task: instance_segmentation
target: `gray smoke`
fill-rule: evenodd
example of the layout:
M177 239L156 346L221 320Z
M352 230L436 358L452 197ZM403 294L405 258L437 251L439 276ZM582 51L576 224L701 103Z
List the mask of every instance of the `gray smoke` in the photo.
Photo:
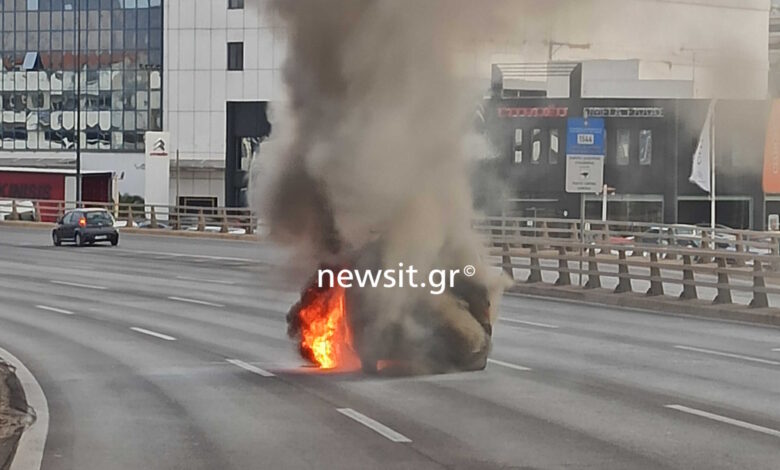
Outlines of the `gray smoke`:
M290 101L274 128L276 133L266 154L272 160L264 169L270 177L259 182L254 204L264 212L274 238L295 246L312 267L321 262L336 263L381 238L381 267L414 266L423 274L432 269L457 269L469 264L477 267L476 281L495 301L500 295L504 281L481 261L482 244L471 230L472 201L464 143L473 115L474 103L484 90L464 90L455 73L457 52L477 31L499 27L512 1L428 0L338 0L273 0L270 5L287 25L289 51L284 71ZM361 304L375 315L375 330L411 323L406 314L423 304L466 338L478 338L481 328L461 302L446 298L432 299L427 290L373 289L364 293Z

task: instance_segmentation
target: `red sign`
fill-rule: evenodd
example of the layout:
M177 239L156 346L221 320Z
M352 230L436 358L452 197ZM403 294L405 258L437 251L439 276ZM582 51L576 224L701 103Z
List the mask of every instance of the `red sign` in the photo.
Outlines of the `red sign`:
M506 107L498 108L498 116L501 118L567 118L569 109L568 107L558 107L551 105L544 107Z
M764 162L763 177L763 189L765 193L770 193L775 194L780 193L780 100L775 100L772 105L772 109L766 133Z
M64 200L64 176L59 174L15 172L0 172L0 197L7 198L34 200Z

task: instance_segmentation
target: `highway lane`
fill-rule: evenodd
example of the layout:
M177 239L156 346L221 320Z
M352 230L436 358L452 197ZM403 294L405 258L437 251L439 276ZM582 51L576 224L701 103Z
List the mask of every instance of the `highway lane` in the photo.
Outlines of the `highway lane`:
M415 468L776 469L780 456L780 354L780 329L652 314L519 297L505 297L490 366L485 372L423 377L376 378L357 373L327 374L304 367L285 335L284 312L297 295L296 273L285 271L285 254L269 244L126 235L118 248L51 248L45 231L0 228L0 345L22 359L37 377L49 399L51 427L43 463L46 469L208 468Z

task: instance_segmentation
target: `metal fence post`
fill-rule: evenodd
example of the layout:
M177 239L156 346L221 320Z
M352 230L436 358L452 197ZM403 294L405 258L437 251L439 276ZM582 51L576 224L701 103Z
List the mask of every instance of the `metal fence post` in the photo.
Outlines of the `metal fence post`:
M526 281L528 283L537 283L542 282L542 278L538 252L537 246L535 244L531 246L529 257L530 259L530 272L528 277Z
M726 259L722 256L717 257L718 272L717 281L718 285L717 290L718 294L712 303L717 304L731 304L732 300L731 289L728 287L729 283L728 273L721 271L727 267Z
M683 257L683 262L684 266L683 271L683 290L679 298L682 300L695 300L698 298L695 283L694 273L692 267L692 260L690 254L685 254Z
M746 264L744 259L738 255L745 254L744 237L742 233L737 233L736 238L735 246L735 250L738 256L735 257L734 262L735 266L740 267L744 267Z
M768 308L769 306L768 298L766 290L766 283L763 274L763 268L761 260L754 260L753 287L753 298L750 303L750 307L755 308Z
M158 228L158 224L156 214L155 206L151 204L150 209L150 226L153 230L154 229Z
M37 200L33 202L34 208L34 221L37 222L41 222L42 219L41 214L41 208L40 204Z
M225 208L222 208L221 213L221 225L220 232L223 233L228 233L229 231L228 226L228 222Z
M596 257L596 249L591 247L588 251L588 279L584 287L587 289L592 289L601 288L601 282L598 269L598 263Z
M197 230L201 232L205 231L205 218L203 208L199 209L198 221Z
M502 268L505 273L513 280L515 279L513 271L513 267L508 243L502 243Z
M618 284L613 292L618 293L632 292L632 288L631 281L629 277L629 270L627 265L626 250L623 248L618 249L619 254L618 277Z
M651 264L650 269L650 287L646 294L648 296L664 296L664 291L663 283L661 280L661 275L660 268L658 265L658 254L654 251L650 251L650 260Z
M11 204L11 214L9 215L9 219L13 221L18 221L20 218L18 211L17 204L15 199L12 199Z
M562 246L558 248L559 259L558 262L558 268L559 274L558 278L555 283L556 286L571 286L571 277L569 269L568 260L566 259L567 253L566 248Z

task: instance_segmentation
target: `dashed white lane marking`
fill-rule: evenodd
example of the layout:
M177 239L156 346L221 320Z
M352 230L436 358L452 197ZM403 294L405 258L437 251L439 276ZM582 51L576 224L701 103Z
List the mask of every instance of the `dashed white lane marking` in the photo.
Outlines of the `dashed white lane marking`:
M139 333L151 336L168 341L174 341L177 339L171 336L156 332L147 329L136 327L131 327L130 329Z
M68 315L74 315L74 312L67 310L59 308L46 306L44 305L36 305L35 307L42 310L58 313Z
M409 443L413 441L402 434L365 415L350 408L340 408L336 411L369 428L393 442L402 443Z
M195 304L220 308L224 307L224 305L201 300L179 297L173 296L169 296L168 299L170 300L188 303Z
M7 350L0 348L0 356L15 368L17 377L23 389L27 402L35 411L35 421L22 435L18 443L14 458L11 463L10 470L40 470L49 428L49 414L48 403L42 388L33 375L22 362Z
M757 432L780 438L780 431L727 417L688 407L680 405L665 405L665 407L671 409L717 421Z
M770 365L780 366L780 362L755 357L717 351L693 347L677 345L673 347L677 349L713 355L717 356L733 358L758 363Z
M531 371L532 369L523 366L502 361L494 359L488 359L487 362L493 364L504 367L520 371Z
M532 326L544 328L554 329L558 329L560 326L543 323L519 320L503 317L498 318L504 322L522 325Z
M771 350L774 352L780 352L780 348L775 348Z
M106 290L109 288L102 286L90 285L86 284L76 283L64 281L51 280L50 282L54 284L81 288L97 290Z
M275 377L275 374L240 360L234 359L228 359L225 361L247 371L254 373L263 377Z
M177 276L176 279L188 281L192 281L205 283L209 283L225 285L235 285L235 282L229 281L220 280L212 279L206 279L198 278L183 276Z

